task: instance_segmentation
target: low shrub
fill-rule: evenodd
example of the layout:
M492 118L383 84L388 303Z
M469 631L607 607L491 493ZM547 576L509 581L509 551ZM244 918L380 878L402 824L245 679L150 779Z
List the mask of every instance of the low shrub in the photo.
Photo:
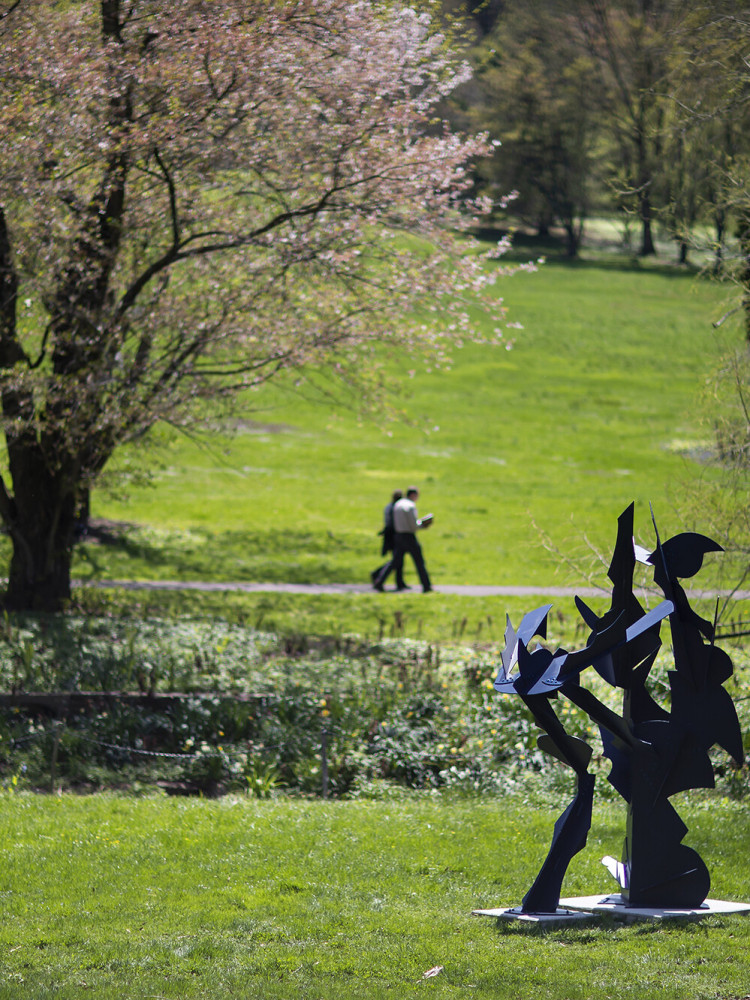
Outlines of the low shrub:
M537 727L520 698L494 692L498 647L442 646L404 639L336 642L307 637L304 643L220 622L60 619L11 622L6 618L0 641L0 674L10 691L126 690L134 679L139 697L98 699L93 694L61 719L48 714L48 709L8 705L0 711L0 780L5 787L51 788L162 787L167 792L212 795L241 790L261 798L284 793L357 797L391 795L396 787L423 790L447 788L486 793L516 787L526 773L540 773L553 785L571 785L570 772L537 749ZM567 730L595 746L594 765L606 794L608 765L588 717L561 698L556 709ZM739 798L748 792L748 772L717 756L717 774L724 794ZM586 682L596 684L598 696L610 700L619 696L590 671ZM741 697L737 701L745 731L750 727L750 703ZM738 694L745 672L743 661L731 683ZM658 691L668 665L666 658L654 676ZM166 689L181 696L157 699Z

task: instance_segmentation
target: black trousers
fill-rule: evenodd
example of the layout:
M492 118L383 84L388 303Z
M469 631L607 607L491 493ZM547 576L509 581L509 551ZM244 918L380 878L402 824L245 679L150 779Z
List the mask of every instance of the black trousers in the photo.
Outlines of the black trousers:
M395 550L389 561L384 564L371 574L372 581L374 586L383 586L388 577L395 568ZM396 576L396 586L400 589L404 588L402 568L400 567Z
M421 583L424 590L431 590L431 582L425 565L421 547L415 533L404 533L396 532L394 536L394 555L392 564L396 574L397 586L403 586L403 566L404 558L407 553L411 555Z

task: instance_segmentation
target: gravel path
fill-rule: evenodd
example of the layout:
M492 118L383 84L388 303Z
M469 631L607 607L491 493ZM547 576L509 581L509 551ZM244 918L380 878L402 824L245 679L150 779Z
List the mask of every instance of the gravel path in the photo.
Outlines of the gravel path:
M366 584L308 584L178 581L112 581L103 580L94 582L77 581L77 585L138 590L194 590L210 592L283 593L306 594L373 594L372 588ZM463 585L434 585L434 591L438 593L471 596L511 596L572 597L576 595L585 598L609 596L609 590L591 587L558 587ZM687 595L692 599L706 598L711 599L732 597L736 600L750 599L750 590L733 591L725 590L690 590ZM411 588L411 593L421 595L420 588ZM386 589L385 594L394 594L395 590Z

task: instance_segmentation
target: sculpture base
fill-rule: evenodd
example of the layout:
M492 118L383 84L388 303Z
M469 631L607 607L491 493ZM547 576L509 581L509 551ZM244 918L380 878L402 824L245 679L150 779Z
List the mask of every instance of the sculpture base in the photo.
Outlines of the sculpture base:
M587 923L600 920L607 915L628 922L643 920L657 921L678 919L689 920L699 920L710 915L750 914L750 903L742 903L708 899L698 908L656 908L629 906L622 896L618 894L575 897L560 899L560 905L555 913L524 913L521 907L482 909L472 911L472 915L494 917L498 922L510 920L543 927Z
M608 914L627 921L642 920L665 920L676 919L699 920L707 916L739 913L750 914L750 903L740 903L710 899L706 899L700 907L692 908L663 908L636 906L630 906L619 893L607 895L572 897L559 900L561 907L601 915Z
M519 905L518 907L502 908L472 911L472 915L494 917L499 923L504 920L514 920L538 926L557 926L574 923L579 924L599 919L597 915L592 912L587 912L581 908L569 908L559 907L555 913L524 913Z

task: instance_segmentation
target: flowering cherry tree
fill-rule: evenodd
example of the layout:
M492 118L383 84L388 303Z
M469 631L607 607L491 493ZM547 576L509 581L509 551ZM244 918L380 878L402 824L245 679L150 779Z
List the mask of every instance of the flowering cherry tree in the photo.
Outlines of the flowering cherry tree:
M464 308L490 281L485 263L454 236L467 217L470 159L487 152L483 139L451 135L435 115L440 101L465 75L423 12L368 0L0 0L0 387L7 460L0 484L0 515L13 543L6 607L57 609L70 597L70 562L77 505L120 443L140 437L161 419L180 425L194 418L203 399L218 401L259 386L282 370L325 370L364 385L394 344L440 359L448 341L477 336Z

